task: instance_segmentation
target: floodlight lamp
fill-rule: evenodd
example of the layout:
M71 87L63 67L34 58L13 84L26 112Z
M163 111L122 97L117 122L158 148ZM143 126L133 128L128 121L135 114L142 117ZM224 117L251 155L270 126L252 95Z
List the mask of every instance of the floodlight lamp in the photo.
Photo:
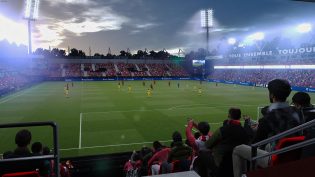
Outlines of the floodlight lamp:
M38 18L39 0L25 0L25 10L24 17L27 19L34 20Z
M24 17L26 18L30 18L31 12L31 1L33 0L26 0L25 3L25 8Z
M296 28L299 33L307 33L311 31L312 29L312 25L308 23L305 23L298 25L297 28Z
M212 9L209 9L205 10L201 10L201 27L205 28L212 27L213 27L213 11Z
M252 41L259 40L263 40L265 36L264 33L260 32L256 32L258 33L255 33L249 36L249 39L254 40Z
M236 43L236 39L234 38L229 38L228 40L228 44L233 45Z

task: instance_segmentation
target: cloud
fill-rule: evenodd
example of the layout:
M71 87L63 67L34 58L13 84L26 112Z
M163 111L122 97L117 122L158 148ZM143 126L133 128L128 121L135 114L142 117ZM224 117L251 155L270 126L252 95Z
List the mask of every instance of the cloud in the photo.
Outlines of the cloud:
M219 27L217 28L216 28L210 31L211 32L220 32L224 33L237 32L242 32L249 31L249 28L243 27L245 28L223 28L225 27L221 28Z
M38 46L43 46L45 49L48 46L57 46L63 42L67 37L65 34L74 34L74 36L81 36L87 33L91 33L103 31L107 31L120 30L123 24L130 20L126 17L118 14L114 12L111 8L107 6L95 8L89 8L78 17L74 17L69 19L56 19L49 17L43 17L41 21L36 26L35 38Z
M10 19L5 17L0 14L0 41L5 39L9 42L11 43L15 43L18 45L22 44L25 45L26 45L28 41L27 32L27 27L26 25L22 23L18 23Z
M141 32L141 30L133 30L129 33L132 34L136 34Z
M35 34L33 35L35 39L35 46L46 48L47 48L50 46L58 46L65 38L62 33L63 31L62 27L50 25L45 24L43 25L37 25Z
M136 28L140 29L144 29L144 30L152 28L156 26L158 26L158 24L154 23L152 23L148 22L150 23L138 24L137 23Z
M67 20L57 23L57 25L62 27L66 30L70 31L77 34L77 35L81 35L83 33L95 32L104 31L115 30L119 30L121 29L123 24L129 21L127 17L120 15L114 12L110 7L104 6L105 7L93 8L92 8L87 11L82 13L82 15L78 18L75 17L69 20Z
M95 2L90 0L50 0L49 3L54 6L56 6L60 4L80 4L84 5L91 4L89 5L94 4L95 4Z

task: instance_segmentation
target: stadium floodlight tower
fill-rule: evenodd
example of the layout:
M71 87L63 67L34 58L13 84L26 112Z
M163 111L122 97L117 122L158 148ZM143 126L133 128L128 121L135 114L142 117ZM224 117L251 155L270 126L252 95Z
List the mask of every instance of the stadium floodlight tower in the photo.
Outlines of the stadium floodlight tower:
M205 10L201 10L201 27L206 29L207 30L206 39L207 44L206 46L208 53L209 51L209 31L211 27L212 29L213 25L213 9L207 9Z
M31 28L31 21L36 21L34 20L38 19L39 4L39 0L25 0L25 9L24 18L27 20L28 24L28 43L29 41L28 48L28 54L32 54L32 40L31 33L32 35Z

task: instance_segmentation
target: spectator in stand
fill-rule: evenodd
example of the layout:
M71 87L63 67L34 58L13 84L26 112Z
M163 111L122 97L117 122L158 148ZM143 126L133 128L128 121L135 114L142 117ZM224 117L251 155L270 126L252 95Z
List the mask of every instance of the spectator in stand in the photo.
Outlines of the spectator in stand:
M42 155L43 149L42 143L38 142L34 142L32 145L31 149L32 151L33 156L38 156Z
M162 166L162 173L169 173L175 170L176 171L185 171L189 170L189 168L191 160L192 154L192 148L184 144L182 138L181 134L177 131L175 131L172 136L173 141L171 144L171 150L169 154L167 163L163 163ZM174 165L176 162L179 163L179 169L174 169L176 168Z
M189 119L188 122L188 124L186 128L186 137L190 145L196 154L200 151L198 150L205 150L206 148L205 143L209 138L210 137L209 130L210 132L210 127L208 122L199 122L198 124L191 119ZM201 136L197 138L196 139L192 133L192 129L195 128L201 133Z
M294 108L290 107L286 100L291 92L291 87L287 80L276 79L268 82L269 99L271 103L265 116L259 120L257 131L253 143L258 142L270 137L299 125L300 121L298 113ZM247 160L251 160L251 147L247 145L243 144L235 147L233 153L233 167L234 177L241 177L247 170ZM257 163L260 167L264 168L269 165L269 158L267 157L265 158L257 159ZM262 155L268 153L263 149L269 150L273 147L267 146L265 147L261 147L257 149L257 155Z
M50 148L46 146L44 146L43 149L42 153L44 154L42 155L50 155L51 151L50 153Z
M302 92L297 92L292 98L292 103L300 112L301 117L302 119L301 120L303 123L311 121L315 119L315 109L314 107L311 103L311 99L308 93ZM302 150L302 153L301 158L304 158L311 157L315 156L315 144L304 147ZM315 128L314 126L305 130L304 130L303 134L305 135L305 139L307 140L315 137Z
M152 156L153 154L153 150L150 148L144 146L144 147L141 148L140 153L141 158L142 156L142 161L141 176L145 176L148 175L148 162Z
M156 141L153 143L154 149L154 154L150 159L148 162L148 167L150 168L151 166L151 171L152 175L158 175L160 171L160 168L161 164L167 162L169 154L171 150L170 148L167 148L163 146L162 145L160 142Z
M228 114L228 119L224 121L223 126L216 130L210 138L205 144L207 148L211 149L213 158L216 166L212 168L214 172L218 168L218 176L226 177L233 176L232 154L234 147L242 144L246 144L250 141L246 131L242 126L240 121L241 115L241 110L238 108L230 108Z
M25 157L32 156L32 154L29 149L28 146L30 144L32 137L30 130L24 129L18 132L15 137L15 142L17 146L17 147L14 151L11 157L12 158Z

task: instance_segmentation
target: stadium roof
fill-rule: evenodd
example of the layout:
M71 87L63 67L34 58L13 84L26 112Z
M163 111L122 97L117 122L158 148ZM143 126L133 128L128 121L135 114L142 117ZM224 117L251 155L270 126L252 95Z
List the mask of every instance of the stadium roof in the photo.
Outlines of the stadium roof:
M315 0L292 0L294 1L298 1L311 2L315 2Z

